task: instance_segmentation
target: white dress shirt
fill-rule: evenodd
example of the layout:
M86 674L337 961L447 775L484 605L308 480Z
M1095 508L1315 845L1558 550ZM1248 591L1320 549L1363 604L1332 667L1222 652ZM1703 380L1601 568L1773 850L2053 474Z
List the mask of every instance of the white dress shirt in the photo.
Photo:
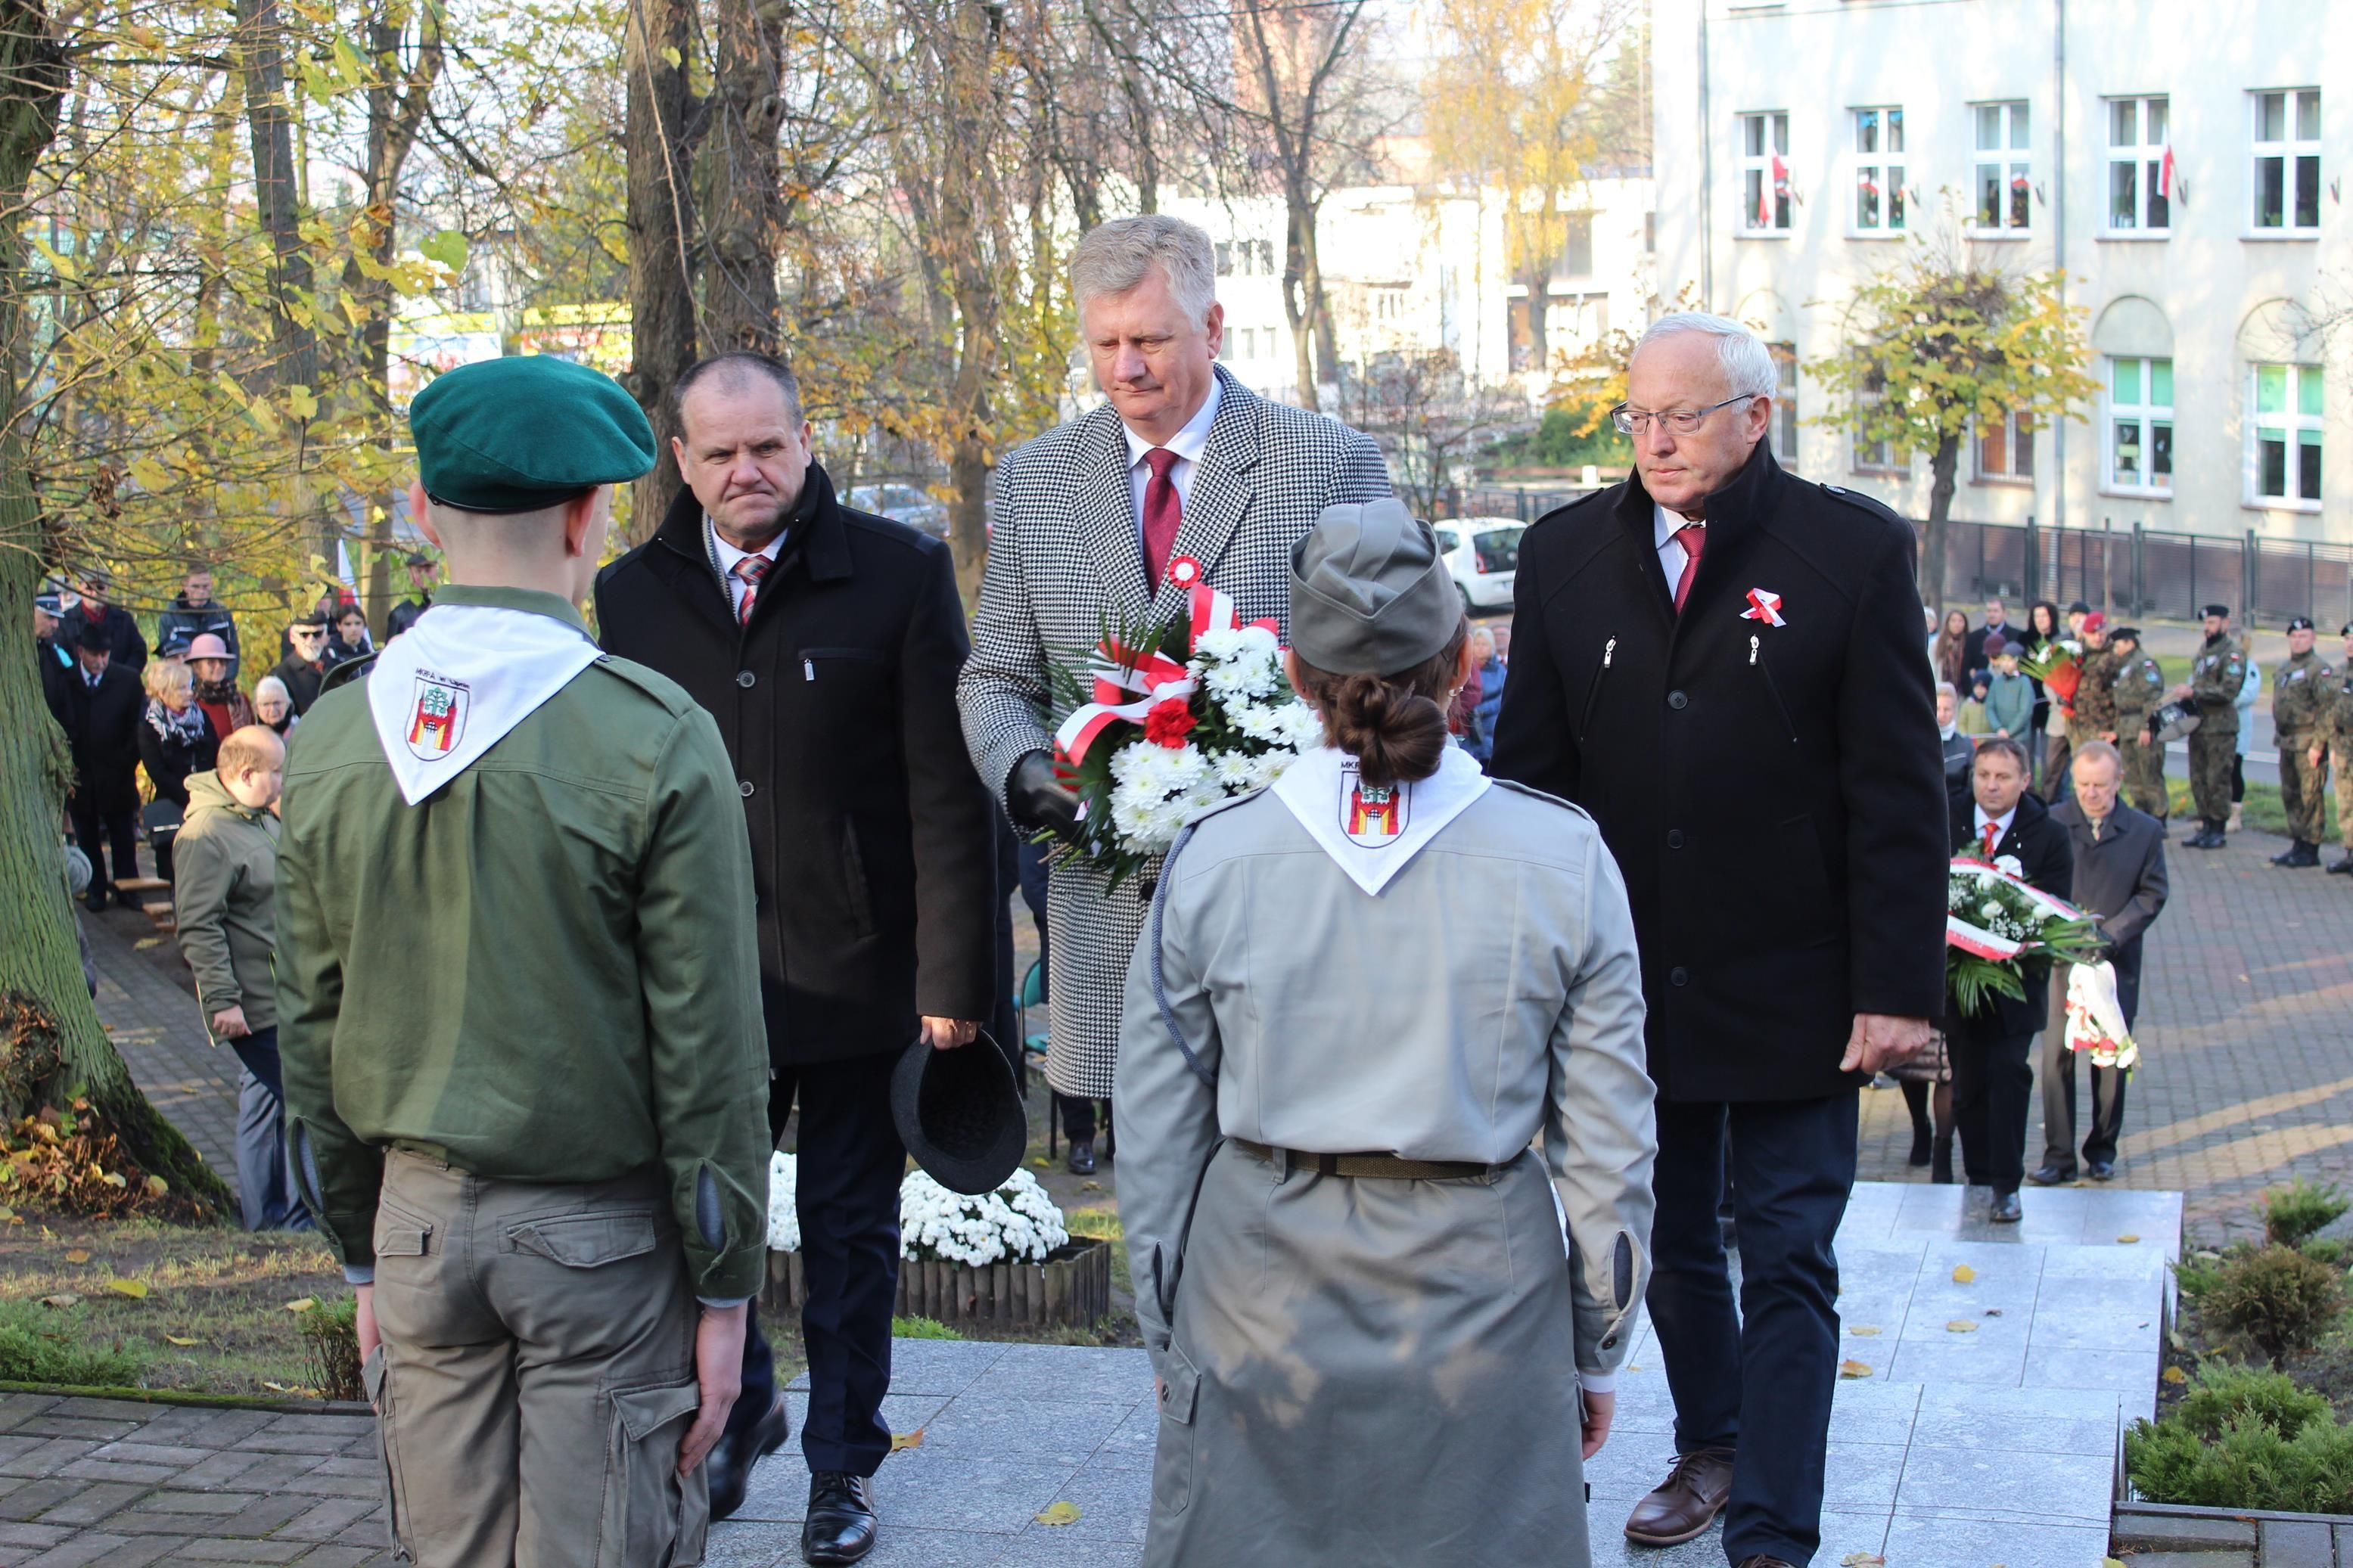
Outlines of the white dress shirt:
M1973 830L1977 846L1982 849L1988 825L1995 826L1995 842L1997 846L2009 832L2016 816L2016 806L1998 818L1989 816L1980 804L1973 806Z
M1214 374L1202 406L1163 446L1178 456L1171 468L1171 479L1178 498L1181 515L1188 506L1192 480L1222 398L1221 385ZM1130 473L1133 513L1139 544L1142 539L1145 491L1151 471L1144 458L1154 447L1123 422L1123 429L1131 456Z
M1680 580L1689 557L1683 544L1673 536L1682 528L1694 525L1694 521L1655 503L1654 542L1671 595ZM1696 525L1705 527L1704 520Z
M786 535L781 531L757 552L747 552L735 548L719 534L706 513L704 530L712 560L727 595L731 614L741 619L743 599L749 587L734 572L737 563L754 553L765 557L773 568Z

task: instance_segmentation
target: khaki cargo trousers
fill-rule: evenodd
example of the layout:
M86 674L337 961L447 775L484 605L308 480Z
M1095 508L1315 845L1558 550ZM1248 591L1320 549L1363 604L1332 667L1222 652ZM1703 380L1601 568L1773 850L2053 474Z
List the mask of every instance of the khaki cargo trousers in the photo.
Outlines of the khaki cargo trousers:
M384 1344L363 1374L377 1413L396 1555L427 1568L681 1568L702 1563L709 1513L706 1472L677 1475L678 1451L700 1403L691 1350L697 1310L664 1189L650 1172L593 1184L548 1184L474 1177L413 1152L389 1152L375 1232L375 1312Z

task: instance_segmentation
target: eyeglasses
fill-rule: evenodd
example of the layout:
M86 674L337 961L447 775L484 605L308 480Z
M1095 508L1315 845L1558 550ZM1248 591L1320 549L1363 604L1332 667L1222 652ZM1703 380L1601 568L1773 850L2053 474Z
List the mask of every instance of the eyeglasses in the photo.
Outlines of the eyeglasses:
M1610 419L1619 432L1630 436L1644 435L1653 422L1662 422L1673 433L1687 435L1697 431L1711 412L1734 404L1747 402L1761 395L1742 395L1697 410L1679 409L1654 412L1635 410L1622 403L1610 410Z

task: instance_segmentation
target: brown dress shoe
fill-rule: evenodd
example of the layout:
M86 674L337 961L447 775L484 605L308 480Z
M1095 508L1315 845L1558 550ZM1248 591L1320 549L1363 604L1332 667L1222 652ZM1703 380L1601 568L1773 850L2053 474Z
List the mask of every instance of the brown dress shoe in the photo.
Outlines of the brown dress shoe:
M1711 1447L1679 1456L1665 1480L1638 1503L1625 1527L1626 1537L1640 1545L1668 1546L1694 1539L1704 1532L1726 1506L1732 1478L1735 1451Z

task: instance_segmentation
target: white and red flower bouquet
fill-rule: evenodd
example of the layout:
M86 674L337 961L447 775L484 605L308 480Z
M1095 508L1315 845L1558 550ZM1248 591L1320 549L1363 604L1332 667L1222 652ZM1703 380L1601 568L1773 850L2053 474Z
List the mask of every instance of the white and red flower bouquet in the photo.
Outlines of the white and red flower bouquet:
M1986 1011L1997 995L2022 999L2029 965L2045 969L2055 963L2085 963L2097 962L2103 947L2094 921L2084 911L2027 883L2016 858L2005 856L1990 860L1965 853L1951 858L1948 871L1947 988L1959 1015L1973 1016Z
M1172 845L1186 818L1220 800L1270 784L1301 753L1322 745L1322 721L1288 685L1272 622L1240 623L1230 597L1201 582L1198 564L1182 557L1171 563L1171 578L1189 586L1187 613L1168 626L1141 634L1106 633L1085 670L1055 672L1061 715L1055 732L1056 769L1081 801L1076 839L1061 850L1105 873L1110 887L1145 869Z
M2076 639L2052 639L2032 655L2020 659L2020 671L2040 683L2068 714L2073 713L2073 700L2083 676L2084 645Z

